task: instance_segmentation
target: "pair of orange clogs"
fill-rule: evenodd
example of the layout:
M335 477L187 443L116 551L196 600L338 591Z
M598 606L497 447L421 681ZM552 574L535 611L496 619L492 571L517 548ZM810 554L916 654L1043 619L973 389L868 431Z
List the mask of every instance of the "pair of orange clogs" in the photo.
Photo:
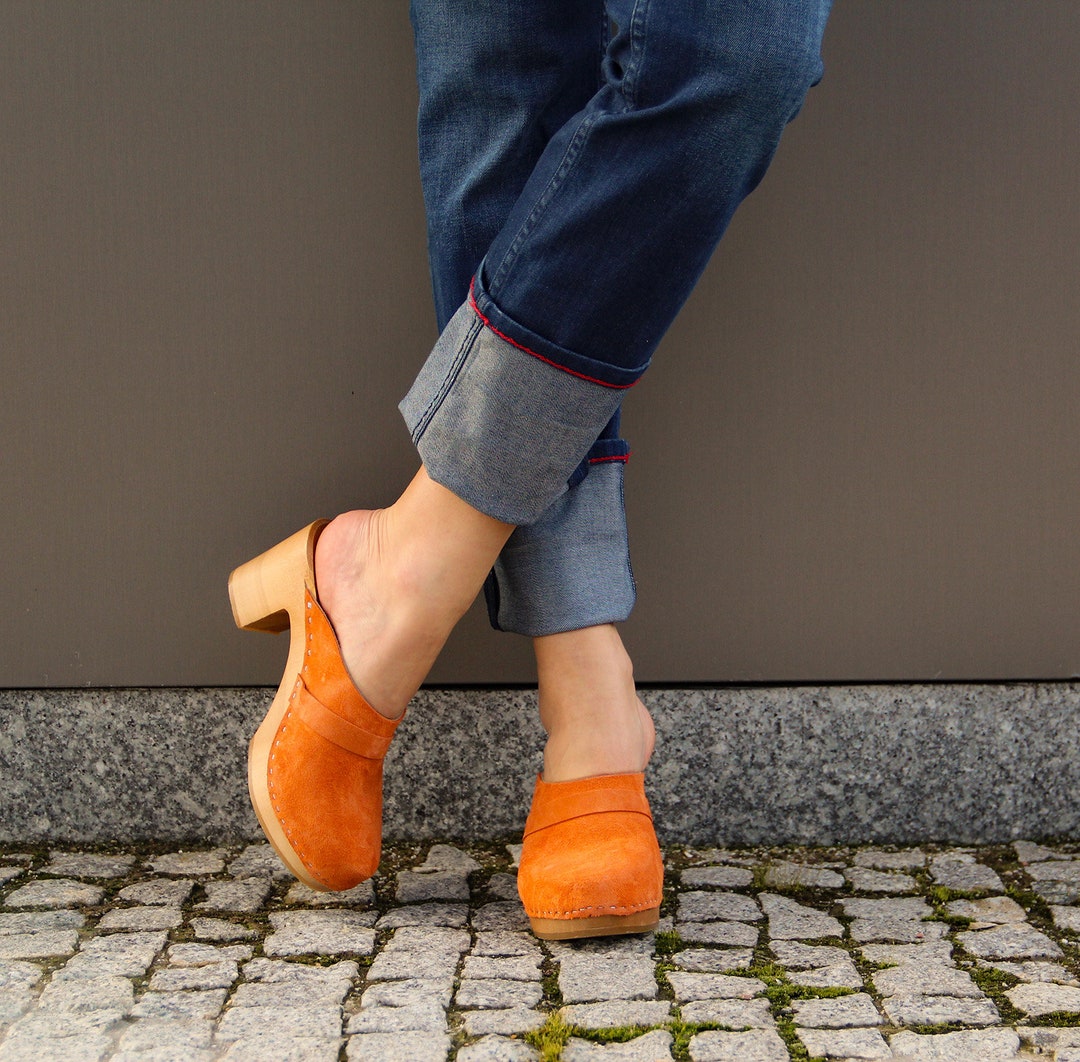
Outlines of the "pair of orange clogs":
M382 814L382 762L398 723L375 712L356 689L344 665L334 630L318 602L314 574L315 541L327 521L318 521L233 571L228 588L237 625L246 629L278 632L290 629L290 649L284 677L267 714L252 739L249 751L249 792L262 829L289 870L310 887L322 891L345 890L375 874L380 859ZM646 932L656 927L662 892L663 866L640 773L554 783L537 780L525 831L518 877L519 892L535 935L546 940Z

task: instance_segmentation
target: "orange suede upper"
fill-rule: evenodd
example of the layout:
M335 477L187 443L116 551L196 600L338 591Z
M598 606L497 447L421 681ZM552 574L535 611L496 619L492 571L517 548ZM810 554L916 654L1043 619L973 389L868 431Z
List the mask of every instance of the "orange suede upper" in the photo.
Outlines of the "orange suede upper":
M369 706L354 685L343 662L334 630L308 585L305 596L307 646L302 673L297 677L287 710L275 736L268 762L268 787L274 810L291 844L311 874L333 891L345 890L374 875L380 861L382 816L382 761L399 721L385 718Z
M527 914L532 918L573 919L612 915L625 915L659 906L662 898L663 864L644 790L643 773L594 777L570 782L547 783L538 777L525 831L518 876L518 890Z

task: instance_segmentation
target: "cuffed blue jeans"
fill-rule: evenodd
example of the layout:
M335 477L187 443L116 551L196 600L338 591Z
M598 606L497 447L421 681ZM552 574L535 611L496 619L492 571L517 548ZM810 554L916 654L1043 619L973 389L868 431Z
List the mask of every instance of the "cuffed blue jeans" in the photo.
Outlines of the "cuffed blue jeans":
M516 526L485 587L493 625L533 637L626 619L635 601L623 499L623 476L629 448L620 435L620 399L644 374L655 348L691 292L741 200L761 181L785 127L822 74L820 48L830 0L415 0L411 4L420 88L419 140L432 278L441 336L400 407L429 475L479 510Z

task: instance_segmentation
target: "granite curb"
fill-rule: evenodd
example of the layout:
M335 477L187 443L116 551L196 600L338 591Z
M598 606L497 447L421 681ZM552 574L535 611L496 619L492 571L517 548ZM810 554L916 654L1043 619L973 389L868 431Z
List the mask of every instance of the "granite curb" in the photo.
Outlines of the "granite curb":
M133 845L75 849L10 845L0 849L0 1062L215 1060L542 1062L785 1062L790 1059L998 1062L1017 1059L1080 1061L1080 840L1044 844L699 848L669 845L661 927L654 935L551 944L533 938L516 897L514 844L397 843L388 845L378 877L345 894L316 894L292 880L264 843L176 849Z
M642 696L656 723L658 742L646 784L662 841L683 844L915 844L929 840L976 845L1080 834L1080 682L1016 682L642 689ZM0 843L251 841L261 836L245 791L247 743L272 698L272 689L0 690ZM493 840L520 832L544 742L533 689L455 689L422 689L397 733L386 762L384 827L388 838Z

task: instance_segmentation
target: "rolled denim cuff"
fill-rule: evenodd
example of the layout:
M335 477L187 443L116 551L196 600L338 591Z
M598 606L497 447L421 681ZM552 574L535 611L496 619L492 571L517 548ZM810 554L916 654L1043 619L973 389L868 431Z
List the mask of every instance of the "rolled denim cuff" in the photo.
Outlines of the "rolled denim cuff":
M495 629L535 637L627 620L636 600L636 588L631 568L623 495L624 459L602 459L591 462L587 476L561 495L537 522L516 529L501 552L485 586L490 621Z
M399 407L430 477L485 514L518 526L534 523L567 488L569 480L619 406L624 389L586 380L511 342L488 327L471 301L465 302L450 321Z

